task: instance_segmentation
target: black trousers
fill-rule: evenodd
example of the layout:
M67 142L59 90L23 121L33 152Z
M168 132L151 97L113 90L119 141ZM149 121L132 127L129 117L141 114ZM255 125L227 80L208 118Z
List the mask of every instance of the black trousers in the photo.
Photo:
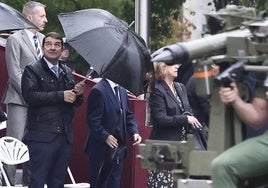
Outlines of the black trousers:
M90 182L91 188L120 188L121 176L123 165L123 160L119 160L115 159L111 161L107 161L93 160L90 159L89 162L90 168L89 166L90 172Z
M29 188L44 188L44 184L47 184L48 188L63 188L64 186L67 169L69 164L72 146L66 139L65 135L57 135L49 142L26 141L28 145L29 151L31 164L30 166L31 170L31 174Z

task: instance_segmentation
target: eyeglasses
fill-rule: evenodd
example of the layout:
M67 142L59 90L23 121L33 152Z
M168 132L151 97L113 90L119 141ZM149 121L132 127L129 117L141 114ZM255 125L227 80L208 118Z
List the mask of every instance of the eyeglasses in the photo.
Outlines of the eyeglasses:
M49 42L45 42L44 45L45 48L47 49L52 48L53 45L55 49L59 49L62 48L62 43L60 42L53 43Z

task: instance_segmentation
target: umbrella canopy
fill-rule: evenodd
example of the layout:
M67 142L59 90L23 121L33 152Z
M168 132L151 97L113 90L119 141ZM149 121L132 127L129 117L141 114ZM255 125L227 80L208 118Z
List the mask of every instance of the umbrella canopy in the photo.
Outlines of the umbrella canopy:
M13 8L5 4L0 2L0 31L3 32L3 31L6 32L15 30L33 28L37 28L36 26L23 16L20 12Z
M100 76L107 78L115 82L124 87L136 95L144 94L144 86L146 78L146 74L149 72L153 72L153 67L150 54L143 39L137 34L131 30L126 23L112 15L111 13L101 9L87 9L68 13L62 13L58 15L58 17L62 26L66 37L67 43L71 45L94 69Z

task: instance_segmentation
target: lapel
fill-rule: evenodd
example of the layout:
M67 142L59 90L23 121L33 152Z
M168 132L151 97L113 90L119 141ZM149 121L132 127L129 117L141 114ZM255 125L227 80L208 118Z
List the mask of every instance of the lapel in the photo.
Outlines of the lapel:
M164 81L162 81L161 84L165 90L166 92L171 98L178 106L180 109L180 105L179 102L176 98L173 93L170 89L166 82ZM182 95L182 91L179 91L182 89L177 87L179 86L174 82L175 89L177 93L177 94L180 98L183 106L184 106L183 104Z
M59 78L56 79L62 80L60 79L65 79L65 83L71 83L73 82L73 78L70 76L72 75L67 73L69 72L65 69L67 69L66 65L63 65L63 64L59 62L58 64L59 68ZM57 76L53 73L53 74L55 77Z
M181 103L185 111L184 99L184 96L182 88L179 82L174 82L174 86L178 96L180 97ZM177 104L179 104L178 100L176 100L177 102Z
M118 100L115 95L113 90L110 85L106 79L103 79L101 80L103 83L104 88L106 88L106 92L108 93L106 93L108 98L111 102L115 108L116 110L120 110L120 106L119 105Z
M37 55L36 51L33 45L32 44L32 40L31 42L27 34L24 30L21 30L21 35L22 39L26 45L30 50L33 54L36 60L40 60L39 59Z

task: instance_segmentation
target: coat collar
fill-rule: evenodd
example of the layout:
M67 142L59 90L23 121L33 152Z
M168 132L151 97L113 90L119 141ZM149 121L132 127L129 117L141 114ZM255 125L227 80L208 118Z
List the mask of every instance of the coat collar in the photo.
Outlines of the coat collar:
M56 76L51 70L44 58L44 55L40 60L41 65L42 63L43 68L52 73L50 74L54 76L56 77ZM59 74L65 76L67 72L66 67L66 65L64 65L60 62L58 62L59 72Z
M32 43L29 38L25 30L21 30L19 31L21 34L22 40L24 40L24 42L28 47L31 51L36 59L37 61L39 59L37 55L36 51L33 45L32 44Z
M178 101L173 93L166 82L163 80L159 82L165 90L166 92L178 106L180 106L179 101ZM179 85L174 82L174 85L177 95L180 97L182 105L183 105L184 101L181 99L183 99L182 92L181 88L179 88Z

